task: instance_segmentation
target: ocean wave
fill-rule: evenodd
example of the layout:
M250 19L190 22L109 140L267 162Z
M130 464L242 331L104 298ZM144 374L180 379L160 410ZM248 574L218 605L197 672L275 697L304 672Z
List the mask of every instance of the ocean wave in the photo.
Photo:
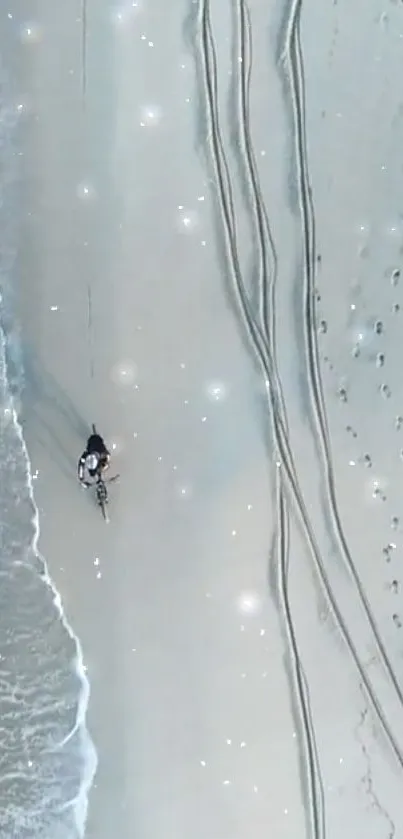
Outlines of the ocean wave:
M35 504L30 462L18 415L24 379L23 372L20 332L15 315L15 293L11 282L14 264L16 230L13 220L16 211L14 186L18 179L11 143L18 116L3 103L0 107L0 457L0 837L4 839L77 839L84 836L88 793L96 768L96 753L85 724L89 690L80 645L64 616L60 597L48 574L45 562L38 551L39 525L38 511Z
M11 395L7 389L4 338L0 335L0 681L0 834L2 838L75 839L84 835L88 790L96 769L95 750L84 724L89 692L80 646L64 617L59 596L52 584L44 562L37 549L39 530L38 514L34 501L29 459Z

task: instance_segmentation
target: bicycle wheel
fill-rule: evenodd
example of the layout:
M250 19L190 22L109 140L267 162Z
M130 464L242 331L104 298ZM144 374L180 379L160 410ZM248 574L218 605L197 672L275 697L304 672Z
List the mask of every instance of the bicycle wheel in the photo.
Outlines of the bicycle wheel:
M107 489L105 483L102 479L99 479L96 488L97 503L101 510L103 517L105 521L109 521L107 509L108 496Z
M103 517L106 522L109 522L109 518L108 513L106 506L106 504L103 500L99 502L99 504L102 514Z

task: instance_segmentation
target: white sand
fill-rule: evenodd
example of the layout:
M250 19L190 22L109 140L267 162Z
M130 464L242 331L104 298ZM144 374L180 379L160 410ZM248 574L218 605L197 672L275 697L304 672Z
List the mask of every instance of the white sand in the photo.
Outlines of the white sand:
M91 795L88 834L91 839L207 839L324 837L320 830L309 832L308 781L302 764L284 654L287 647L273 598L274 466L263 380L253 360L224 270L222 221L214 200L218 187L202 153L210 134L203 116L205 91L198 82L185 22L198 5L157 0L121 5L122 20L105 0L87 4L85 96L83 92L82 7L79 1L38 0L35 13L21 2L14 16L33 31L20 41L14 57L17 95L26 106L22 136L25 172L21 299L31 384L27 432L41 514L41 547L85 654L92 691L88 719L100 760L95 792ZM340 512L351 552L396 673L401 677L401 634L391 616L403 607L389 585L399 575L401 531L391 531L391 516L399 516L399 438L393 418L403 412L403 393L399 368L399 315L390 312L401 296L388 277L401 258L401 119L400 88L403 11L390 2L383 22L376 2L318 4L304 3L302 21L309 165L317 228L319 314L329 329L319 340ZM339 609L402 750L403 711L379 663L375 641L331 530L320 452L315 443L303 343L302 240L290 98L276 67L285 16L257 0L251 3L254 44L250 128L278 259L277 331L279 363L298 478ZM401 772L321 589L292 504L290 571L291 609L307 681L321 777L328 839L401 835L389 826L399 819ZM230 2L213 0L211 14L219 73L218 96L222 134L233 183L240 263L248 290L252 283L251 257L258 252L238 165L235 85L240 64L231 31ZM112 467L121 473L120 485L111 488L110 526L104 526L97 511L75 482L75 466L92 420L115 449ZM391 541L397 545L388 564L381 550ZM348 387L347 405L336 398L339 385ZM371 326L379 317L386 333L376 337ZM376 479L388 500L371 497ZM388 365L378 371L374 358L383 351ZM384 401L377 389L384 381L392 391ZM350 355L356 340L363 345L359 359ZM369 452L374 466L366 470L360 458Z

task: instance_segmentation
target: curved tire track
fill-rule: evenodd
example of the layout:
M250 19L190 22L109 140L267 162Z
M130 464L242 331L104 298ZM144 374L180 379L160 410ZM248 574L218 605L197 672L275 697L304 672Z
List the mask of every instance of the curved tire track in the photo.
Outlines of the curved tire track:
M237 0L236 20L237 53L239 57L237 78L238 88L238 118L237 123L239 130L240 164L246 177L250 195L258 248L259 310L262 330L270 350L274 380L285 430L288 436L287 420L276 356L275 317L275 299L278 265L277 255L264 199L260 186L258 171L250 130L250 114L249 99L252 65L252 30L249 10L244 0ZM314 728L309 703L309 692L300 657L288 595L289 537L289 514L281 474L276 472L276 532L278 579L277 603L283 625L290 670L290 684L298 717L299 742L305 777L304 789L305 795L305 807L309 824L309 835L316 839L325 839L326 833L325 827L323 782L315 742Z
M372 632L384 670L393 687L399 702L403 706L403 693L389 658L369 602L349 548L339 513L336 490L330 439L320 366L316 329L316 308L314 286L316 248L315 243L315 215L309 180L308 164L306 146L305 105L305 88L303 62L300 38L300 20L302 0L294 0L286 26L287 34L283 55L289 65L291 94L294 114L297 165L304 252L304 329L310 397L319 438L328 499L328 508L341 553L357 591L359 599Z
M235 296L249 340L268 383L267 392L272 415L276 443L281 459L280 469L284 472L287 489L294 503L315 563L317 573L342 636L354 662L369 699L399 764L403 769L403 755L379 701L342 616L330 584L304 500L299 486L292 454L279 407L279 399L274 387L273 367L270 350L259 326L251 313L240 270L235 233L232 228L233 204L231 185L221 137L217 104L217 66L209 12L209 0L200 0L198 8L198 49L203 78L206 115L208 126L208 143L217 186L217 194L221 215L225 243Z

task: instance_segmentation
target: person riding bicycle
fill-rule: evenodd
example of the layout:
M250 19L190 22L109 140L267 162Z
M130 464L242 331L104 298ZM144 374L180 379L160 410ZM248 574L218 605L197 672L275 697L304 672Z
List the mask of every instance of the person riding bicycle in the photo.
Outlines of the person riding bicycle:
M87 487L96 482L105 470L109 468L110 462L110 454L102 437L98 434L93 425L93 432L87 440L86 448L79 460L78 465L78 478L82 486Z

